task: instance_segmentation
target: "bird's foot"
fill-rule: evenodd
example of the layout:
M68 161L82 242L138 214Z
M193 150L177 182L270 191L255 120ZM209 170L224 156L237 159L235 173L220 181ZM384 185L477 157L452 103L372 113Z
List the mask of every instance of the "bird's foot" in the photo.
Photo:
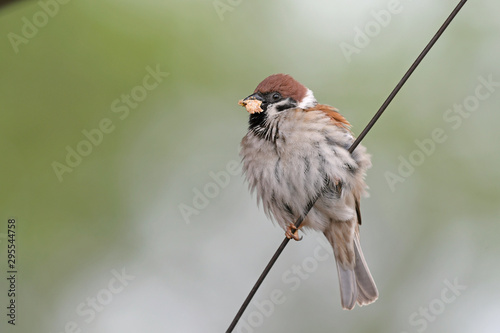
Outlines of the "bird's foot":
M298 233L299 229L292 223L290 223L287 228L285 234L288 239L295 239L293 240L298 241L302 240L303 236L299 237Z

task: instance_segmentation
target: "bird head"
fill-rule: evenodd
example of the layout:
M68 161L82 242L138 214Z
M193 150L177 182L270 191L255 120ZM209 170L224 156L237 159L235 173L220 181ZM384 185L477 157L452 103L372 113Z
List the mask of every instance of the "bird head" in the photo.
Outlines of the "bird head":
M307 88L289 75L283 74L274 74L263 80L256 88L253 94L239 101L239 105L244 106L251 115L255 117L272 116L286 110L297 108L306 109L315 106L317 102L311 90Z

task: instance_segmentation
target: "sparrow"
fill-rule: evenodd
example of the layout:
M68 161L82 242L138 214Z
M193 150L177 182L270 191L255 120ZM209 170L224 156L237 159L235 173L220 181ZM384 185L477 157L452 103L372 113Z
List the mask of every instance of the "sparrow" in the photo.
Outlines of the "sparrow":
M359 228L361 224L360 197L366 193L365 174L371 163L365 147L360 145L351 154L348 150L355 138L350 130L350 123L333 107L318 103L311 90L287 74L273 74L259 83L253 93L238 102L250 113L248 132L242 140L240 153L243 165L243 171L251 192L256 192L258 204L262 203L266 215L280 225L288 238L300 240L294 223L305 211L309 203L319 195L318 199L305 218L300 228L313 229L323 233L333 248L340 286L341 304L344 309L353 309L356 303L361 306L374 302L378 297L378 291L363 255L359 238Z

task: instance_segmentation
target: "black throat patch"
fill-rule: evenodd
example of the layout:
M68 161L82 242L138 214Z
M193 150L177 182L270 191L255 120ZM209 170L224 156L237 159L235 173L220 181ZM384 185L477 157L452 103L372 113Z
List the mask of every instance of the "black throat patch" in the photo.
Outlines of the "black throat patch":
M255 134L260 137L265 137L268 130L266 128L267 113L265 110L264 112L256 113L250 115L249 120L249 130L253 132Z
M253 132L257 136L263 139L271 141L275 141L279 135L279 122L268 122L268 108L271 106L276 106L276 111L280 112L297 107L297 102L293 99L289 97L284 99L283 97L279 100L272 100L272 95L275 93L267 93L263 95L264 102L261 104L262 112L258 113L251 114L249 118L249 130Z

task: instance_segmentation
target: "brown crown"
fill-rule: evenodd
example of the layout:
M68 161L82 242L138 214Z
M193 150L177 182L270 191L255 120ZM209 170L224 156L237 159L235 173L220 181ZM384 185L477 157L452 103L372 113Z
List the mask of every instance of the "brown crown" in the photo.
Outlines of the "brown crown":
M275 74L268 77L261 82L255 89L254 93L259 92L261 93L278 92L285 98L290 97L299 103L305 97L308 89L289 75L283 74Z

